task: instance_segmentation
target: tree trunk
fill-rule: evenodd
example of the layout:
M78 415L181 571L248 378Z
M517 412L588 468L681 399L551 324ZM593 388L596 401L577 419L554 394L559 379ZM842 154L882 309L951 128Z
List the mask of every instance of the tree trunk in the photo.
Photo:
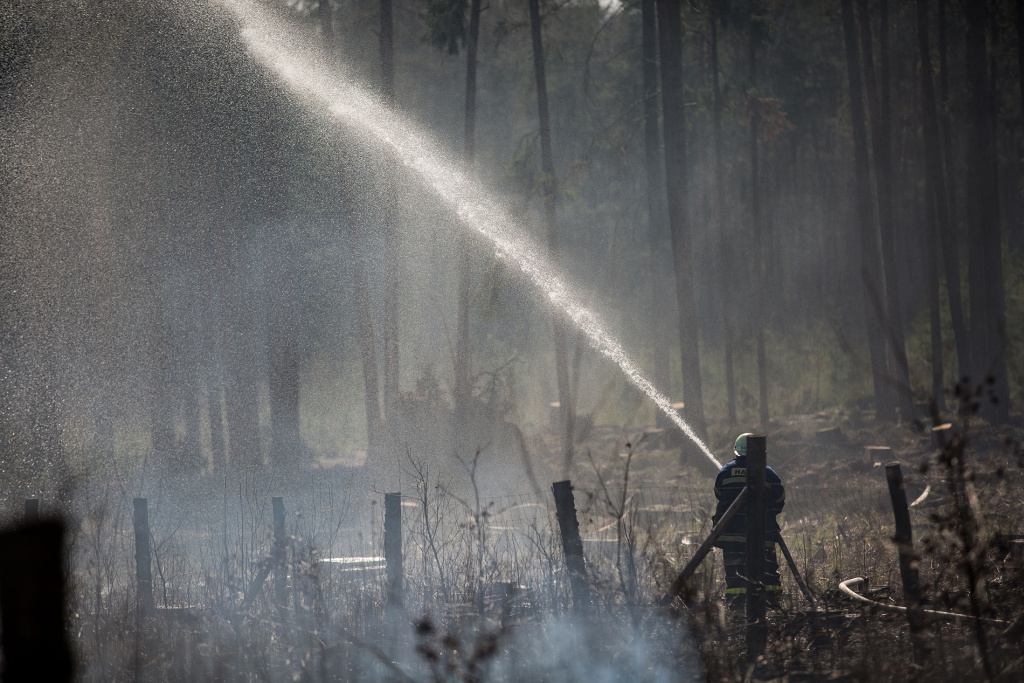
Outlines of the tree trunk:
M459 268L454 400L457 415L461 418L466 416L472 392L472 359L470 345L469 318L470 300L470 251L466 231L459 231ZM470 18L467 45L464 144L464 153L467 173L472 173L475 159L475 138L477 59L481 4L481 0L470 0Z
M162 286L158 272L153 272L148 276L151 295L149 314L149 342L150 372L149 376L151 449L153 460L159 467L173 470L172 460L175 448L175 434L170 387L171 380L170 359L171 352L165 315L166 303L161 292Z
M698 341L697 318L692 278L686 159L685 118L683 89L681 19L681 0L657 0L659 47L661 61L662 109L668 215L671 237L679 317L680 350L682 365L684 413L697 435L706 440L707 428L704 415Z
M953 329L957 352L959 377L970 375L970 349L961 301L959 255L955 249L956 239L948 199L942 155L943 146L941 142L935 93L932 78L932 66L928 33L928 0L917 0L917 23L920 60L925 162L926 172L926 214L929 218L929 231L936 243L935 250L942 252Z
M384 410L386 419L390 419L399 393L399 346L398 297L399 267L396 207L394 192L398 185L396 181L398 172L392 162L386 162L385 175L385 189L382 209L383 215L385 278L383 302L384 382ZM380 23L379 46L382 80L382 91L387 106L394 106L395 97L394 51L393 42L394 34L392 0L380 0Z
M201 420L202 412L200 400L202 335L199 286L200 272L197 264L187 268L188 282L182 287L181 294L186 303L185 318L193 322L184 329L183 348L181 352L179 391L179 399L185 430L184 436L179 447L179 456L182 467L182 473L198 474L204 467L201 449Z
M224 369L221 330L222 321L220 308L221 292L218 281L217 270L222 267L221 258L221 250L217 248L218 241L213 236L211 227L207 225L205 274L206 293L204 311L204 361L203 372L207 403L207 411L210 430L210 444L213 473L223 475L227 468L227 456L224 437L223 396Z
M841 5L848 76L850 91L851 123L853 132L855 177L855 188L857 200L856 218L861 252L861 276L865 300L866 325L877 416L892 416L894 408L886 364L885 343L880 313L882 304L878 287L881 273L878 238L874 225L871 193L867 135L856 24L853 13L853 0L842 0Z
M1015 5L1015 26L1017 35L1018 57L1018 82L1021 100L1021 108L1022 116L1024 116L1024 0L1016 0Z
M727 266L731 261L729 250L730 238L726 231L725 210L726 205L725 196L724 166L721 124L723 102L720 89L718 47L718 18L712 10L710 18L710 54L712 82L713 106L712 112L713 118L712 134L714 165L714 223L720 247L720 284L722 296L722 309L727 399L727 410L729 425L734 427L737 422L733 354L732 285L732 276Z
M960 220L957 205L955 152L953 142L950 109L946 0L938 0L939 97L938 118L942 140L941 150L944 163L944 176L948 209L948 221L944 224L940 221L940 229L946 230L940 236L951 315L957 347L958 365L958 376L962 379L973 377L969 333L962 293L962 280L960 258Z
M367 455L365 464L370 468L379 467L384 456L384 429L381 410L379 376L369 284L366 264L367 258L365 240L362 227L354 209L354 200L344 195L342 199L351 247L352 271L356 302L356 321L364 384L364 398L367 434Z
M648 226L651 255L651 273L648 279L651 285L650 300L651 309L650 332L653 346L654 376L655 385L667 395L671 394L669 357L663 323L664 313L670 306L660 282L661 267L662 237L666 222L666 211L662 189L664 185L663 162L661 155L661 138L659 129L658 98L657 32L655 0L642 0L641 7L644 103L644 153L648 210ZM665 428L671 423L661 411L656 412L656 427Z
M299 393L300 365L298 329L300 325L297 296L299 284L296 276L292 245L282 238L275 246L268 271L271 284L268 305L268 376L272 442L270 457L274 466L287 467L297 464L307 455L300 435L299 412Z
M879 281L884 303L879 315L883 322L889 349L889 380L893 385L893 391L902 419L907 421L915 419L901 316L895 262L893 188L888 83L888 46L883 43L881 50L883 59L881 84L876 83L870 18L866 0L858 0L857 5L866 90L871 123L872 134L875 184L878 209L883 270L883 278ZM882 0L883 26L888 20L887 3ZM879 413L878 417L887 421L894 420L896 415Z
M322 36L325 48L328 53L332 52L334 42L333 15L330 5L331 0L319 0L318 15L320 23Z
M768 428L770 416L768 393L767 362L764 333L766 322L765 310L768 298L764 295L765 285L764 246L761 200L759 145L759 134L760 121L756 105L752 106L750 120L751 198L751 203L754 252L754 283L757 307L754 319L759 391L759 422L763 430ZM758 32L752 24L748 38L748 60L750 84L749 98L757 98L757 53L759 38Z
M261 467L262 461L259 428L259 378L255 344L258 297L254 296L252 284L245 275L250 269L244 254L243 237L239 228L234 228L230 237L227 286L220 287L229 303L224 313L225 323L225 349L228 368L225 386L225 399L228 423L230 466L234 471Z
M961 218L957 196L957 174L956 153L952 131L951 113L952 105L949 90L948 36L947 31L946 0L938 0L939 91L939 117L943 142L943 149L951 224L954 229L953 236L952 253L959 253L960 248Z
M549 242L549 250L552 267L557 269L559 265L559 248L556 199L556 180L552 152L544 56L542 39L539 0L529 0L529 6L535 77L538 103L545 213ZM564 428L562 448L564 475L570 476L574 449L575 407L572 400L566 345L565 323L560 312L555 311L553 321L553 329L555 349L556 371L561 417Z
M1006 360L1006 331L1001 252L1001 241L994 171L995 142L986 39L988 18L987 3L965 3L967 21L966 48L967 75L972 87L970 144L968 148L968 209L972 236L969 253L972 363L975 372L974 383L991 382L991 401L987 395L982 405L981 414L993 423L1002 424L1009 420L1009 397Z
M935 414L945 411L941 319L941 310L938 268L938 238L936 226L936 213L934 201L930 193L926 190L925 202L926 212L924 229L927 247L927 272L932 373L931 404Z

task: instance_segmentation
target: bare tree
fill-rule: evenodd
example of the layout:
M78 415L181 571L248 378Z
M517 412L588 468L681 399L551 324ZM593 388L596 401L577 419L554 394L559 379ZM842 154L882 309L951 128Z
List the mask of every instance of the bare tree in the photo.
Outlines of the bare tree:
M469 316L470 308L470 253L467 234L464 230L460 235L458 298L454 395L457 414L465 415L471 396L472 360L470 344ZM481 6L481 0L470 0L468 34L466 38L466 64L464 130L464 152L467 170L471 171L475 161L476 98L477 86L477 59Z
M399 340L398 301L399 265L396 208L397 170L389 165L385 170L385 190L382 209L383 216L385 279L383 299L383 334L384 350L383 369L384 391L384 412L386 420L392 418L393 408L399 392ZM380 0L380 17L379 50L381 65L381 89L386 103L390 106L395 104L394 27L392 4L391 0Z
M642 49L643 67L644 157L648 210L648 228L651 254L650 299L651 312L650 331L653 344L654 376L655 385L665 392L670 392L669 356L663 328L664 312L670 303L660 284L660 270L661 239L667 221L665 204L663 162L661 151L661 137L659 129L658 88L657 22L655 0L641 0ZM667 417L658 410L656 417L657 424L660 428L668 426Z
M529 0L529 7L540 134L545 216L547 227L550 259L553 266L557 268L559 263L559 248L556 194L556 178L553 161L549 113L539 0ZM574 449L575 407L573 403L566 346L565 320L556 312L553 322L557 384L563 429L562 442L563 468L567 477L571 469Z
M870 178L866 116L864 106L860 54L852 0L842 0L841 7L849 86L850 105L854 147L854 175L856 198L856 216L860 245L861 276L865 300L865 314L876 409L876 414L881 419L893 414L894 406L886 361L881 298L879 288L881 272L878 235L874 225Z
M657 0L659 47L661 59L662 111L668 211L679 313L679 329L682 365L684 413L700 438L706 438L707 428L704 414L699 352L696 307L693 286L686 163L685 104L683 93L681 1L677 0Z
M767 428L770 418L767 369L767 358L764 333L766 324L766 309L768 300L765 295L764 252L764 225L762 213L759 148L760 124L760 113L754 101L757 96L757 59L758 51L765 38L766 29L761 18L752 12L749 19L748 34L748 52L750 115L751 214L753 233L753 284L755 289L756 311L754 317L756 351L758 371L759 403L759 421L763 428Z
M722 127L723 98L720 85L718 24L723 20L721 3L712 1L709 8L710 64L712 83L712 136L714 167L714 180L713 201L715 226L720 247L721 261L725 265L731 262L729 246L732 241L726 231L725 212L725 190ZM734 335L732 313L732 279L727 267L720 267L720 284L723 300L721 308L723 326L728 420L732 427L737 421L733 355L734 351Z
M988 5L982 1L964 4L967 19L966 54L967 75L972 89L970 143L968 147L968 212L972 236L968 257L969 261L972 361L975 384L985 378L992 381L992 400L984 402L981 413L994 423L1003 424L1009 420L1009 392L1006 359L1006 342L1005 295L1003 287L1002 253L995 171L995 134L993 122L993 106L986 40L986 31L989 21Z
M857 0L857 7L863 63L864 82L870 115L874 173L882 260L882 278L876 281L881 293L879 314L882 319L888 343L889 357L889 374L896 400L891 408L899 408L903 420L914 420L913 404L901 317L895 262L892 154L891 148L887 30L888 17L886 0L880 3L883 30L886 38L881 45L881 78L876 81L871 23L866 0ZM896 418L887 405L885 413L879 408L878 418L891 422Z

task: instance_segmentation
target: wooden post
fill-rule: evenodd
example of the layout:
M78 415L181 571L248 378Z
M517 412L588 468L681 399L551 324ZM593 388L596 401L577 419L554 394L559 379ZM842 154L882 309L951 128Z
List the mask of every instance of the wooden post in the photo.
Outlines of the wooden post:
M723 516L713 528L710 534L698 548L691 559L676 578L669 590L659 601L659 606L667 606L682 592L686 601L686 594L684 590L689 579L706 556L713 550L715 542L719 539L732 520L745 505L748 488L744 487L727 509Z
M401 493L387 493L385 497L384 550L387 580L387 604L393 606L399 606L403 605L404 576L402 542L402 526Z
M747 487L748 491L747 510L746 565L746 607L747 629L746 639L748 664L754 664L765 649L767 641L765 588L764 573L766 542L766 515L767 511L765 474L766 468L766 437L761 435L747 437Z
M586 611L592 603L587 577L582 542L579 532L579 527L572 486L569 480L552 483L552 488L556 506L556 511L573 597L574 609L578 612Z
M25 499L24 504L24 523L29 524L39 521L39 499L31 498L33 499Z
M912 529L902 472L900 463L895 461L887 464L885 468L889 491L894 513L896 530L894 538L899 552L899 563L904 592L904 598L914 651L915 662L921 664L927 656L921 636L924 629L924 617L921 605L917 559L913 548Z
M45 681L63 682L73 680L73 665L65 625L65 590L63 560L63 525L56 521L47 521L0 534L0 628L3 652L2 681L14 683Z
M273 553L275 597L278 608L287 605L287 540L285 528L285 511L282 497L272 497L273 522L274 526L274 546Z
M135 541L137 591L137 608L140 615L145 616L151 615L154 611L154 599L152 581L150 533L148 519L148 504L146 498L135 498L133 502L134 506L134 513L133 517Z
M782 551L788 565L799 588L810 606L812 611L816 611L816 604L812 594L799 572L794 559L780 532L776 540L779 547Z

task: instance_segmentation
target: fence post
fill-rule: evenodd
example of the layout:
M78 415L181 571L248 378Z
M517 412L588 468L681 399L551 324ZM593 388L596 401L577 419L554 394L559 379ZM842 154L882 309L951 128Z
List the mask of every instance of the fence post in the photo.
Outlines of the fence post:
M403 602L404 572L402 546L402 526L401 493L386 493L385 498L384 547L387 581L387 605L399 607Z
M573 597L574 608L578 612L588 609L591 603L591 598L586 573L582 542L579 532L579 527L572 486L569 480L552 483L552 489L556 506L556 511Z
M921 605L917 559L913 547L912 529L901 466L898 460L885 465L887 481L895 519L895 530L894 540L899 550L899 563L908 620L914 652L915 661L919 664L923 662L927 654L921 637L924 627Z
M24 504L24 522L28 524L36 522L39 520L39 513L40 503L39 499L34 498L30 499L25 499Z
M272 497L273 522L274 526L274 546L273 551L275 596L278 607L286 606L287 600L287 542L285 528L285 511L282 497Z
M3 651L2 681L16 683L30 681L53 681L58 683L72 680L73 666L65 625L65 589L63 563L63 525L55 521L47 521L0 534L0 627Z
M765 650L767 639L764 573L766 541L766 485L765 481L766 459L766 437L761 435L747 437L747 487L748 491L747 510L746 563L746 610L747 628L746 639L748 664L753 664Z
M134 523L137 589L137 608L140 615L147 616L152 614L154 610L154 599L152 581L150 532L148 518L148 503L146 498L135 498L133 502L134 506L133 525Z

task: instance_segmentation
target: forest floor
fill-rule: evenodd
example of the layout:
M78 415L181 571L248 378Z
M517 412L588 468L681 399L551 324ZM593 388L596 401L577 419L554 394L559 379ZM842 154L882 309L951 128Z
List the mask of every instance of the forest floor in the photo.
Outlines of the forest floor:
M780 609L769 614L769 646L755 673L744 665L745 619L726 610L721 596L724 584L719 556L708 560L695 581L703 591L690 615L690 627L701 643L702 670L710 680L726 680L1024 680L1024 423L1018 415L1009 425L995 428L976 418L964 418L944 429L940 438L929 426L875 424L870 413L825 412L781 418L768 431L768 459L787 486L787 507L780 520L798 568L817 599L817 611L810 610L783 563L784 596ZM657 481L682 490L705 491L703 506L710 507L714 467L668 431L651 429L630 434L597 428L581 446L580 453L615 453L618 458L591 459L590 472L578 467L581 488L617 480L621 487L628 459L629 477L634 483ZM885 610L904 603L885 468L890 461L901 462L911 514L924 605L932 609L980 616L982 620L929 617L915 649L905 615ZM867 580L855 589L881 605L877 608L858 603L838 589L840 582L857 577ZM712 426L712 442L730 441L725 425ZM717 454L722 463L732 458L728 448ZM686 559L685 549L675 564L678 568Z
M712 527L714 465L671 432L648 425L625 431L598 425L583 434L571 472L593 608L581 611L571 588L549 487L559 469L557 434L532 435L525 446L536 460L537 490L484 503L445 487L436 474L405 472L401 492L405 604L398 610L387 601L380 488L368 487L351 468L314 468L286 489L268 472L234 482L198 480L184 502L167 495L150 498L156 613L139 618L130 499L102 480L81 488L74 504L71 545L72 639L79 664L78 680L285 681L401 680L406 681L785 681L1024 680L1024 426L1020 418L998 429L966 417L951 427L943 449L930 429L874 424L869 413L825 412L778 419L768 432L768 459L788 488L781 532L817 605L812 611L784 563L780 606L769 612L767 648L755 669L747 667L745 618L725 608L721 553L706 558L692 579L687 603L677 599L670 615L656 604ZM924 604L931 609L976 617L928 617L915 649L905 615L885 610L905 603L884 464L902 462ZM288 517L285 541L274 540L269 498L283 495ZM735 438L728 425L712 424L712 444L726 445ZM859 577L853 588L879 606L857 603L838 586ZM723 462L732 456L724 445L715 454Z

